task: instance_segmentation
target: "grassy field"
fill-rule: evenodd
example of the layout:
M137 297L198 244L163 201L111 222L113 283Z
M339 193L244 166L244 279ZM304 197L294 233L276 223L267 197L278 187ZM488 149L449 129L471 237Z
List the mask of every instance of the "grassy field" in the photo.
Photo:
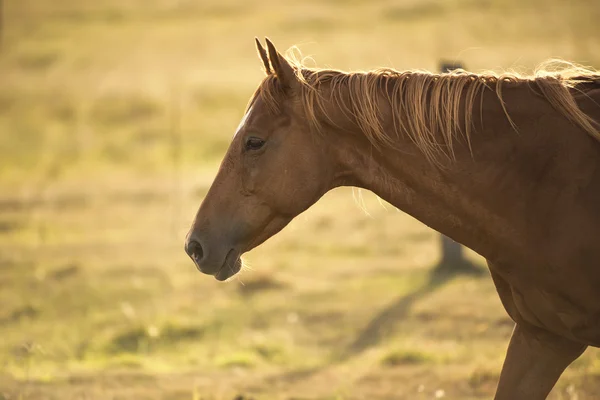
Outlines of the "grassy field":
M437 70L440 59L459 59L471 70L520 68L527 70L549 57L561 57L600 68L600 4L590 0L521 2L515 0L383 1L331 0L298 2L211 0L55 0L5 0L0 65L0 399L163 399L167 400L296 399L489 399L493 394L512 325L502 308L481 257L468 253L480 273L453 275L435 272L439 256L439 235L368 193L347 189L333 191L274 238L246 256L252 269L224 284L197 272L183 251L183 239L261 73L253 42L254 35L271 37L282 49L296 44L319 65L358 70L381 66ZM600 354L592 348L566 372L551 399L579 400L600 398Z

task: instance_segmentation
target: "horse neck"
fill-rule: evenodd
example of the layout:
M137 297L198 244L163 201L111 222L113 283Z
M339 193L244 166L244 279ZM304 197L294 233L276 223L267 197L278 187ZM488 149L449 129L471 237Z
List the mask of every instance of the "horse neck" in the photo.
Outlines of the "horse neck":
M517 164L510 161L514 154L514 141L518 138L493 92L484 94L487 107L480 110L478 105L473 112L482 115L485 127L473 130L471 140L474 153L463 143L455 147L455 160L444 162L442 167L433 163L406 137L398 137L398 144L393 147L384 146L374 147L361 132L339 132L336 149L341 170L345 171L337 184L357 186L370 190L385 200L429 226L463 244L490 259L494 259L500 251L509 250L513 253L527 254L525 241L515 220L522 217L522 209L518 207L522 196L527 196L527 192L517 190L522 186L526 186L518 172ZM497 186L499 174L515 180L507 186ZM503 192L509 186L515 190L510 201ZM392 127L392 118L384 115L383 126Z

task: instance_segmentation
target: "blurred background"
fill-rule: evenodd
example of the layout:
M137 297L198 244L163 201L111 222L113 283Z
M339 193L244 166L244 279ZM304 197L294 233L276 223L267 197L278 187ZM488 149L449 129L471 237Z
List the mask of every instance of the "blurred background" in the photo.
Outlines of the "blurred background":
M492 397L513 325L504 312L482 259L466 250L468 268L440 270L440 235L364 191L341 189L333 191L274 238L245 257L252 268L225 284L199 273L182 250L185 234L238 124L247 101L263 76L252 38L269 36L282 51L295 44L319 66L361 70L378 67L438 69L459 62L471 71L514 69L527 72L549 57L560 57L600 69L600 3L595 0L380 0L309 0L290 2L267 0L0 0L0 399L484 399ZM566 372L551 399L600 399L600 355L592 348Z

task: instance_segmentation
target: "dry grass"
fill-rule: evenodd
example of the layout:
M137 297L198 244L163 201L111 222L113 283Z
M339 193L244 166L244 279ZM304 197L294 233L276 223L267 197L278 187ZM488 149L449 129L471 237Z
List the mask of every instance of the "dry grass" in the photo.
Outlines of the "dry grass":
M259 399L432 399L484 399L492 395L512 325L504 313L488 276L455 276L431 273L438 259L438 236L416 221L364 193L368 215L357 206L350 190L335 190L266 244L247 256L253 270L224 285L198 273L182 251L183 238L262 71L253 46L254 35L268 35L282 48L297 43L322 66L364 69L377 66L437 69L438 60L459 58L470 69L530 67L553 55L600 67L600 7L587 1L555 2L480 1L456 0L447 2L318 0L303 3L169 0L52 1L21 0L6 2L6 28L0 56L0 381L0 399L231 399L239 393ZM600 357L591 350L571 367L553 394L553 399L590 399L600 397ZM482 260L470 253L470 258L483 269Z

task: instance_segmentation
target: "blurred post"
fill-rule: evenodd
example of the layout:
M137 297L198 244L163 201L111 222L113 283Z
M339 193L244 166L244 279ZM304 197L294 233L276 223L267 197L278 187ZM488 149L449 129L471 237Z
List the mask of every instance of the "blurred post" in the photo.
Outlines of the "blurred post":
M454 269L460 268L469 263L464 259L463 246L444 235L440 233L441 245L441 259L439 263L440 267L444 266ZM442 61L440 64L440 73L446 73L458 69L464 68L460 62Z
M446 73L451 72L458 69L464 69L464 67L461 62L453 61L449 61L445 60L440 63L440 72L442 73Z

